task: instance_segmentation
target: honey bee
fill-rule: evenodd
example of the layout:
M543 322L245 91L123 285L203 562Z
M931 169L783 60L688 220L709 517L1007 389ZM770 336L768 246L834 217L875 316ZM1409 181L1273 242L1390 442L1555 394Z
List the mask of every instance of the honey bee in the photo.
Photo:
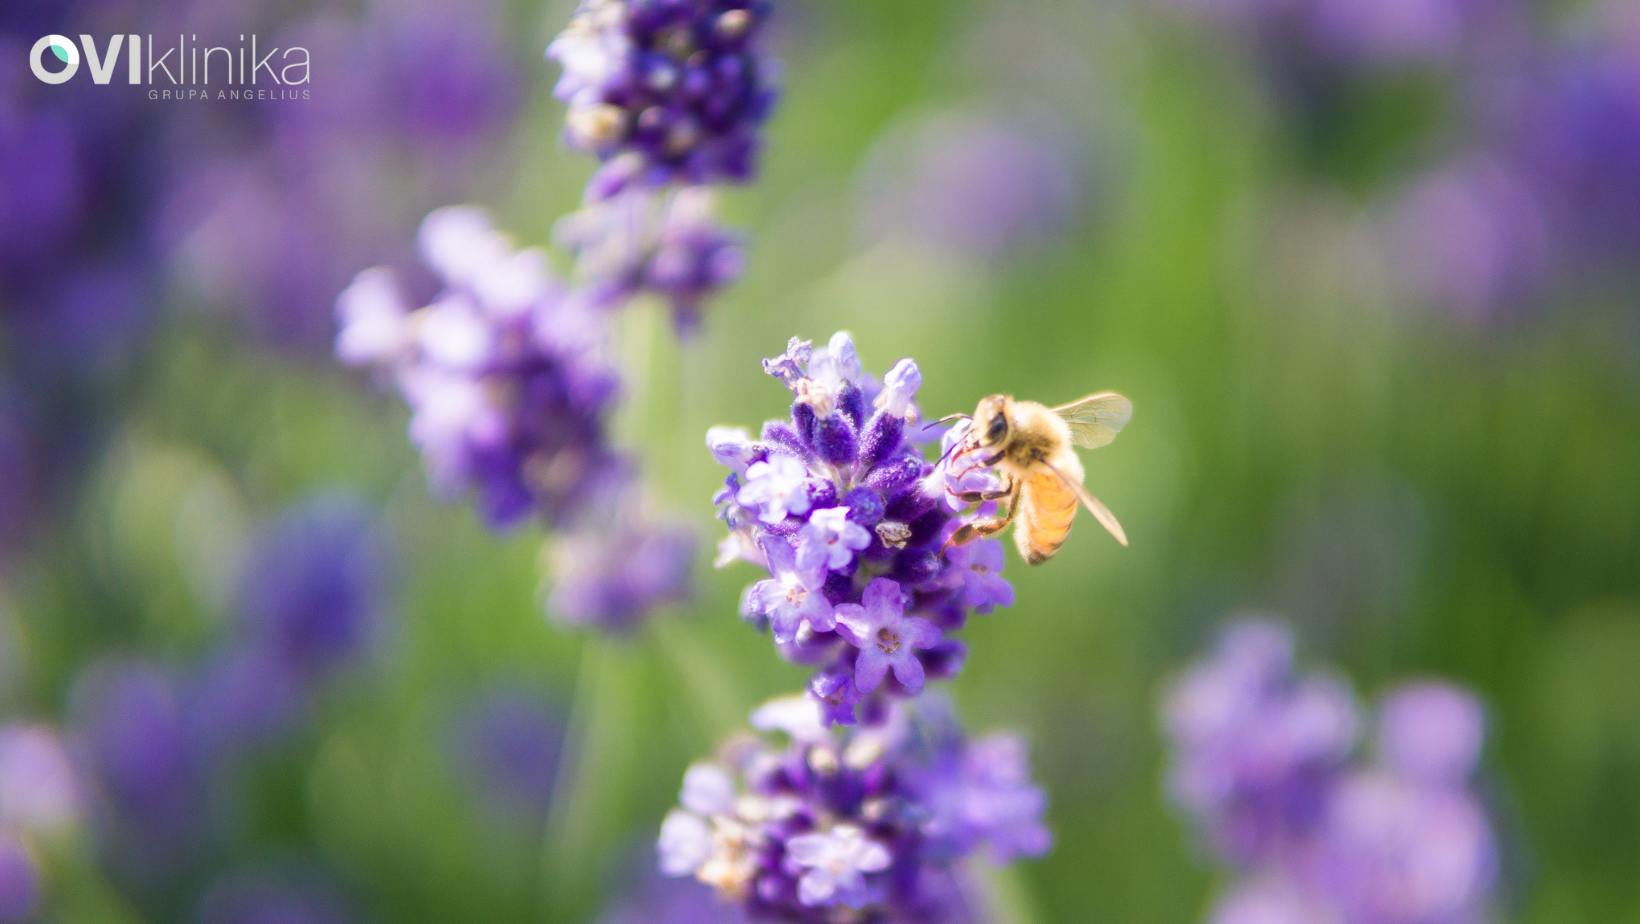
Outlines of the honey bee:
M1133 405L1123 394L1105 390L1054 408L996 393L979 401L966 433L952 448L951 464L957 467L962 459L971 459L969 466L993 469L1004 481L999 490L953 492L960 500L971 503L998 500L1007 506L1000 516L964 525L953 534L947 545L958 545L999 532L1017 519L1014 535L1017 549L1027 563L1037 565L1055 555L1067 538L1080 502L1120 544L1127 546L1126 534L1110 510L1083 486L1084 470L1073 448L1093 449L1109 444L1131 419Z

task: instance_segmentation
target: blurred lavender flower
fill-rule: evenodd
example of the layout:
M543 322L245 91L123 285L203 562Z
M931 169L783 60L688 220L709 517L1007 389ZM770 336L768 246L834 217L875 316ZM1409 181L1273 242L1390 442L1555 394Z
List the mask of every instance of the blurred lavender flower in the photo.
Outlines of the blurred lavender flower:
M1015 734L995 733L974 741L960 751L946 750L938 761L915 774L916 786L932 809L928 832L939 841L970 844L985 848L996 863L1044 855L1052 848L1052 836L1043 821L1046 810L1046 796L1030 776L1026 740Z
M266 872L233 873L214 884L201 901L197 918L200 924L346 924L357 919L334 888L315 875L307 873L296 874L278 871Z
M950 877L962 860L988 844L999 859L1041 855L1049 846L1041 821L1043 796L1029 781L1018 740L1002 736L977 745L966 742L948 710L927 700L891 706L884 724L864 729L828 730L813 699L794 697L769 703L754 714L753 726L785 735L784 746L756 738L737 738L725 745L717 761L694 764L685 776L679 807L667 816L658 843L660 869L668 876L692 876L757 919L824 922L840 920L954 920L964 915Z
M451 753L475 795L481 799L494 818L511 823L538 824L549 808L558 771L563 731L562 721L539 696L522 689L496 688L482 695L458 713L452 724Z
M1276 875L1267 875L1240 883L1217 903L1209 919L1210 924L1345 924L1332 910L1317 902L1303 891Z
M1164 708L1164 723L1174 751L1168 778L1170 794L1228 862L1249 867L1285 850L1320 820L1327 792L1355 746L1359 719L1349 689L1334 676L1298 676L1292 663L1292 640L1284 628L1268 622L1241 622L1227 629L1210 658L1192 667L1170 687Z
M240 576L237 629L201 667L193 688L193 728L214 758L276 740L291 730L302 717L318 686L346 665L359 661L383 633L387 556L365 508L351 497L320 495L295 505L263 525L254 537Z
M1583 24L1586 36L1544 52L1545 66L1533 78L1510 127L1515 134L1505 141L1519 148L1532 186L1548 197L1556 240L1564 240L1578 263L1568 271L1593 268L1632 283L1640 241L1640 19L1626 3L1596 4Z
M1306 20L1306 31L1319 54L1356 65L1383 68L1416 66L1449 61L1502 27L1512 6L1507 0L1384 0L1371 4L1352 3L1347 0L1304 0L1296 5Z
M298 504L264 525L255 538L242 575L240 608L245 644L268 652L291 673L305 680L321 679L341 664L358 659L379 633L384 591L385 556L365 508L353 499L337 496L320 496Z
M1358 716L1338 682L1293 675L1291 636L1273 623L1241 623L1230 627L1211 659L1191 669L1172 688L1164 714L1175 751L1169 786L1182 809L1207 832L1214 850L1244 878L1222 898L1211 919L1218 924L1470 924L1483 919L1495 874L1495 845L1484 807L1468 786L1479 760L1484 731L1481 707L1469 694L1436 681L1407 684L1389 693L1378 711L1376 762L1367 764L1352 754Z
M312 99L174 106L78 80L49 88L15 67L0 77L0 307L0 405L27 404L26 410L0 406L0 462L20 477L0 486L0 558L72 490L99 445L109 412L140 356L169 283L194 300L242 316L272 342L310 348L331 334L329 306L352 268L398 255L392 248L424 208L467 189L475 157L493 158L494 141L518 113L522 70L500 22L500 5L489 0L379 0L363 16L292 12L274 1L148 4L125 0L6 3L0 11L0 59L21 62L39 35L119 32L226 37L252 28L283 46L303 44L317 60L346 60L349 67L330 71Z
M243 315L257 333L278 344L308 349L324 342L333 329L328 307L356 267L401 256L398 246L421 213L440 202L467 194L480 161L493 161L498 141L519 115L524 67L504 28L502 5L491 0L377 0L353 16L330 10L281 19L280 44L306 46L316 61L346 60L349 67L330 71L311 99L276 101L220 113L209 108L166 120L166 157L183 166L161 205L164 235L189 293L207 305ZM273 4L252 0L252 10Z
M653 294L667 303L680 330L688 332L697 324L704 301L740 276L743 255L740 238L716 223L714 193L705 187L690 187L670 193L636 189L603 201L590 201L582 210L560 219L555 233L559 243L576 255L576 272L585 281L594 303L615 308L641 293Z
M67 749L58 733L47 726L9 723L0 727L0 831L48 836L64 834L77 826L83 813L84 788Z
M734 428L714 427L706 434L709 451L731 473L714 501L730 532L720 548L719 565L742 559L768 570L770 578L755 583L744 596L743 613L749 621L772 629L777 650L792 662L820 665L810 684L810 695L826 703L827 719L847 723L857 720L861 703L875 709L884 695L915 695L928 677L949 677L959 670L966 649L948 635L961 628L970 611L984 612L1012 597L999 575L1001 552L989 539L951 556L941 546L958 526L958 515L944 502L945 476L910 443L921 419L913 402L921 379L912 360L901 360L881 384L863 372L848 334L839 332L823 349L793 338L784 354L765 361L764 368L796 396L789 419L766 422L759 439Z
M1168 5L1221 26L1241 29L1246 39L1260 46L1268 58L1286 58L1289 64L1303 59L1314 75L1316 68L1356 72L1400 70L1453 63L1468 51L1511 31L1511 4L1498 0L1388 0L1373 4L1352 4L1345 0L1168 0Z
M603 326L586 303L566 292L551 275L541 251L515 249L481 210L452 206L427 215L420 234L421 257L442 281L444 288L427 307L413 309L396 278L386 269L365 270L339 297L337 353L344 362L374 366L391 375L412 409L410 435L422 451L432 484L443 493L472 493L491 527L510 528L532 513L557 526L572 521L618 482L623 465L606 443L604 419L619 386L617 376L601 357Z
M568 27L549 45L546 56L564 67L555 94L569 105L565 136L571 146L594 154L606 164L590 186L591 198L600 199L633 185L650 186L746 181L755 174L763 124L771 112L777 94L771 85L772 67L758 46L769 11L767 0L584 0Z
M39 909L41 888L40 873L33 857L22 842L0 829L0 924L25 924L38 919L34 916Z
M1431 785L1418 779L1370 769L1357 771L1339 783L1330 800L1326 822L1317 839L1312 887L1320 900L1337 909L1338 918L1350 924L1468 924L1483 920L1495 871L1493 839L1484 809L1459 779L1455 785Z
M34 531L50 524L50 513L73 493L109 424L109 407L129 379L154 317L158 276L152 222L142 207L166 173L150 144L132 144L143 137L147 102L135 94L110 96L88 82L48 86L32 78L24 66L31 46L43 33L77 33L62 23L87 17L89 4L7 3L0 10L0 59L20 63L0 75L0 294L0 462L7 476L0 485L0 564L34 546Z
M1403 684L1385 698L1379 709L1377 749L1380 762L1396 774L1436 784L1462 784L1478 767L1485 734L1485 718L1480 704L1469 694L1448 684L1430 681Z
M449 207L428 214L419 237L423 260L444 285L427 307L412 310L399 279L382 267L364 271L338 299L337 355L346 363L372 366L392 377L412 407L410 430L437 490L475 495L489 525L504 530L532 514L559 530L547 552L550 568L547 609L565 622L615 631L631 629L648 610L688 596L693 539L679 528L653 525L625 495L632 490L630 466L606 442L606 420L619 390L619 376L603 357L609 325L600 304L616 294L567 290L550 274L544 252L516 249L477 208ZM606 504L628 512L602 520L591 513ZM653 268L665 261L655 250L638 262ZM626 257L584 255L583 260L618 262ZM660 284L646 277L619 286Z
M868 159L860 187L865 232L872 237L903 234L958 259L996 262L1049 242L1070 229L1084 192L1078 180L1082 162L1066 128L1045 117L1008 113L955 111L925 115L887 132Z
M209 759L220 760L261 751L265 747L282 743L299 727L310 705L309 682L292 671L272 650L229 641L199 663L188 689L191 703L190 730Z
M76 681L72 701L73 729L82 751L81 764L99 801L93 806L103 846L118 858L144 869L166 868L196 844L205 820L202 802L206 771L191 733L180 682L159 667L137 660L109 660L92 664Z
M1415 288L1411 294L1473 322L1491 321L1526 303L1543 285L1549 262L1549 232L1545 208L1531 183L1506 161L1481 156L1441 166L1418 179L1395 205L1390 225L1390 255L1402 272L1398 277Z
M712 890L693 880L677 879L651 875L638 889L622 891L626 898L597 920L597 924L748 924L752 920L740 905L729 905Z
M634 512L602 524L589 524L576 531L551 537L546 548L548 579L547 614L570 625L595 626L611 632L629 631L637 626L644 616L661 606L686 600L692 591L692 567L697 543L693 532L684 527L650 525Z

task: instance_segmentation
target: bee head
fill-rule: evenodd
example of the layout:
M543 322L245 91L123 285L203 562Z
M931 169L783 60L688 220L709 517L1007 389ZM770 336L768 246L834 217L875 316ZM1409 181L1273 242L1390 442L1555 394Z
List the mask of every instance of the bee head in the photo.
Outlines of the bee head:
M992 395L981 400L973 416L973 431L977 444L981 446L994 446L1006 441L1011 428L1008 412L1009 399L1004 395Z

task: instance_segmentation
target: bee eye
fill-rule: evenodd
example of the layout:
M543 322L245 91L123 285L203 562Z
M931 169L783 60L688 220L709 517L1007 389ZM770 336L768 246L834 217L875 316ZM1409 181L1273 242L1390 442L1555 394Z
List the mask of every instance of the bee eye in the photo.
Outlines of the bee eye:
M987 426L986 437L987 442L994 443L1002 439L1008 429L1008 423L1005 415L999 413L992 417Z

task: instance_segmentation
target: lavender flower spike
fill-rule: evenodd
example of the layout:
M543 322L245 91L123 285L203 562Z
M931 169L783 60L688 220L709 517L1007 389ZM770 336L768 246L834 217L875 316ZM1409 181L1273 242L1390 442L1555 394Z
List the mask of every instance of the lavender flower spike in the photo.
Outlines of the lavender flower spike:
M946 503L947 474L915 448L921 417L915 399L922 377L913 360L901 359L880 383L865 372L848 333L838 333L822 348L794 337L782 354L764 361L763 370L786 387L793 397L789 418L767 422L757 438L737 428L713 427L707 434L708 449L730 473L715 500L729 533L720 548L719 566L741 559L769 572L770 578L754 583L744 598L744 615L756 625L772 627L777 650L788 660L818 667L807 687L827 722L846 724L880 717L885 698L916 695L928 680L958 673L967 650L951 637L972 614L1011 604L1012 590L1000 574L1002 547L991 539L948 551L943 545L969 514Z
M1376 761L1352 753L1358 716L1334 682L1297 676L1292 669L1290 635L1272 623L1241 623L1228 630L1212 658L1188 672L1174 688L1168 704L1168 726L1176 751L1171 783L1180 806L1201 825L1240 879L1225 895L1210 919L1217 924L1466 924L1485 919L1496 871L1496 849L1485 809L1467 783L1478 762L1484 731L1480 703L1450 684L1420 681L1392 691L1378 711Z
M545 609L552 618L572 626L593 626L612 632L628 632L641 624L645 616L663 605L685 601L693 591L691 570L697 539L689 529L679 526L654 523L631 508L608 523L586 525L574 532L551 537L546 547L548 577Z
M1044 854L1051 842L1040 821L1046 801L1030 781L1020 740L1004 734L973 743L966 741L948 709L932 697L891 706L881 726L827 730L814 700L795 697L772 702L754 712L754 724L770 734L762 738L737 738L726 744L716 761L694 764L685 776L679 807L666 816L658 844L659 867L668 877L693 877L750 919L806 922L967 920L965 909L951 885L967 857L988 845L998 860ZM776 732L786 736L783 744L770 740Z
M1295 835L1309 831L1320 821L1329 787L1344 767L1356 742L1359 720L1353 699L1342 682L1327 676L1301 677L1293 668L1291 638L1282 627L1270 622L1246 621L1228 628L1211 656L1185 673L1171 686L1164 705L1164 723L1174 751L1167 784L1174 801L1205 833L1224 859L1233 865L1252 867L1287 848Z
M698 185L666 194L638 188L606 200L592 200L582 210L560 219L555 229L555 240L576 256L576 270L594 304L613 309L642 294L659 297L672 311L675 325L682 332L692 331L699 319L704 301L741 276L744 249L740 236L724 228L716 219L714 191Z
M596 155L606 165L593 183L594 199L634 186L746 181L755 174L762 124L770 114L777 95L771 84L772 68L760 48L760 35L770 12L767 0L584 0L568 27L549 45L546 56L564 67L555 94L569 105L565 136L569 145Z
M540 251L518 250L476 208L454 207L431 212L423 222L420 239L423 260L442 282L444 288L427 306L413 309L398 281L385 269L365 270L338 299L338 356L345 362L373 366L392 380L411 407L410 434L422 452L430 480L441 493L474 495L490 526L508 528L533 514L555 526L574 521L618 480L622 465L605 440L605 418L617 393L618 377L601 357L603 328L589 308L552 278Z

